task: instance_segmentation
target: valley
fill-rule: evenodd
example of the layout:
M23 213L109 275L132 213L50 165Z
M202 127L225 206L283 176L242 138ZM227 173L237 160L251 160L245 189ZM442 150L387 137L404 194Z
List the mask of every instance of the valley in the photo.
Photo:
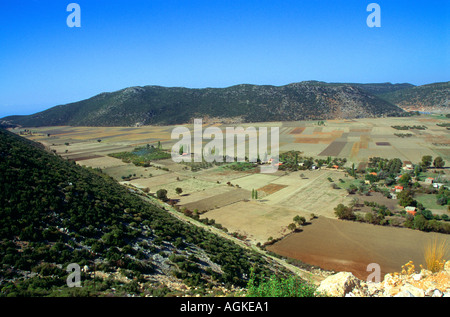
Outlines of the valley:
M241 169L230 168L227 164L176 163L171 159L155 160L141 166L110 156L115 153L135 151L136 147L159 146L168 151L177 140L171 140L171 132L176 126L106 127L73 127L65 126L11 129L16 133L42 144L51 152L80 165L99 169L131 190L135 189L154 196L162 189L166 190L169 201L182 214L195 215L220 229L226 228L225 232L251 247L262 246L279 255L295 259L333 271L348 270L363 279L367 276L364 267L371 263L380 263L384 274L399 268L409 260L422 261L424 244L432 234L412 229L380 226L337 219L334 208L339 205L355 205L355 197L360 201L357 210L365 210L362 201L374 201L386 205L394 212L404 209L393 199L389 199L376 192L349 194L348 189L350 185L364 183L364 172L356 179L348 173L348 168L365 171L371 157L399 158L404 164L418 164L424 156L441 157L448 163L450 159L450 141L447 128L441 126L450 120L443 115L419 115L421 116L314 121L297 121L235 124L214 122L204 127L213 126L223 129L229 126L278 127L280 132L279 152L298 151L302 158L311 157L315 159L346 158L346 164L337 168L324 166L320 168L290 171L281 169L271 174L261 174L257 166ZM446 206L438 205L424 193L419 200L436 215L450 215ZM426 129L410 129L411 137L398 137L398 126L426 126ZM306 224L299 226L293 231L289 226L297 215L306 219ZM441 181L448 184L450 175L447 168L439 169ZM426 175L435 176L431 168ZM449 242L449 236L438 233ZM257 199L253 194L256 190Z

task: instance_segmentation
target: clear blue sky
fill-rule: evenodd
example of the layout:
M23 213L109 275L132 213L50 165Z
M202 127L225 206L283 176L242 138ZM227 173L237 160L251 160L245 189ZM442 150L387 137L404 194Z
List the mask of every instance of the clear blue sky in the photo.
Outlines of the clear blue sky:
M450 0L374 0L307 0L141 0L66 0L0 0L0 117L13 114L30 114L58 105L82 100L106 91L113 91L131 86L156 85L198 88L209 87L225 87L241 83L281 85L307 80L319 80L329 82L374 82L411 83L417 85L450 80ZM373 1L381 6L381 28L369 28L366 23L367 15L366 7ZM79 3L81 10L81 28L68 28L66 6L72 2Z

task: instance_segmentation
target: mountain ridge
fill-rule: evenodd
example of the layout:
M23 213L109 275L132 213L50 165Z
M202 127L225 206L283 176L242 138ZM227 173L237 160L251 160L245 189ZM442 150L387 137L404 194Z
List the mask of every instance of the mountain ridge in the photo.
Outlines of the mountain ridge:
M367 117L396 116L404 114L404 110L398 106L399 100L388 96L402 91L419 87L408 83L400 84L385 83L371 84L343 83L329 83L318 81L304 81L280 86L268 85L239 84L223 88L200 88L168 87L153 85L128 87L112 92L103 92L90 98L76 102L56 106L31 115L9 116L0 119L3 126L22 126L29 127L65 125L74 126L125 126L148 125L167 125L188 123L194 118L210 117L224 119L233 118L241 122L287 121L327 119L345 119Z

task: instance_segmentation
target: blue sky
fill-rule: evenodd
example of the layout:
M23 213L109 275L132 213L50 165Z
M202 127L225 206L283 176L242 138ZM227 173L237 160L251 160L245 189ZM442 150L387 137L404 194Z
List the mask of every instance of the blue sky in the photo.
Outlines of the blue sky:
M409 1L399 0L374 1L356 0L292 0L148 0L144 1L100 0L0 0L0 117L15 114L30 114L58 105L82 100L106 91L113 91L131 86L156 85L198 88L209 87L225 87L242 83L280 85L307 80L319 80L329 82L374 82L411 83L417 85L450 80L450 0ZM369 13L365 10L370 2L377 2L381 8L381 28L369 28L365 22ZM81 28L69 28L66 23L67 15L66 6L72 2L78 3L81 9Z

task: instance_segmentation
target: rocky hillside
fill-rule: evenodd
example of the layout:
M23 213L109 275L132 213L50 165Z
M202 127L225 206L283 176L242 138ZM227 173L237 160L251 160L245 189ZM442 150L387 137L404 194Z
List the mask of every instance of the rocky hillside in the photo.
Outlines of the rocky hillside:
M76 296L135 295L140 296L191 295L221 295L235 292L246 285L251 268L255 268L257 276L288 273L281 266L261 255L204 229L179 220L161 208L146 202L136 193L122 186L101 171L82 167L46 151L40 146L0 128L0 266L0 296ZM67 282L69 264L77 264L81 269L82 288L69 288Z
M368 282L357 279L351 272L341 272L330 276L322 281L317 291L335 297L450 297L450 261L446 261L444 269L434 273L425 269L416 270L413 263L406 263L401 273L385 274L383 281L377 283L373 282Z
M155 86L133 87L110 93L103 93L89 99L65 105L60 105L32 115L6 117L0 120L3 125L17 125L30 127L63 125L80 126L123 126L146 125L167 125L191 122L193 118L211 118L241 122L288 121L294 120L374 117L400 114L404 111L389 102L374 95L368 91L378 88L362 87L352 84L330 84L322 82L308 81L281 86L255 85L238 85L226 88L191 89L174 87L170 88Z
M437 83L426 85L407 88L378 94L379 97L398 106L407 111L437 111L450 112L450 82L444 82L442 83Z

